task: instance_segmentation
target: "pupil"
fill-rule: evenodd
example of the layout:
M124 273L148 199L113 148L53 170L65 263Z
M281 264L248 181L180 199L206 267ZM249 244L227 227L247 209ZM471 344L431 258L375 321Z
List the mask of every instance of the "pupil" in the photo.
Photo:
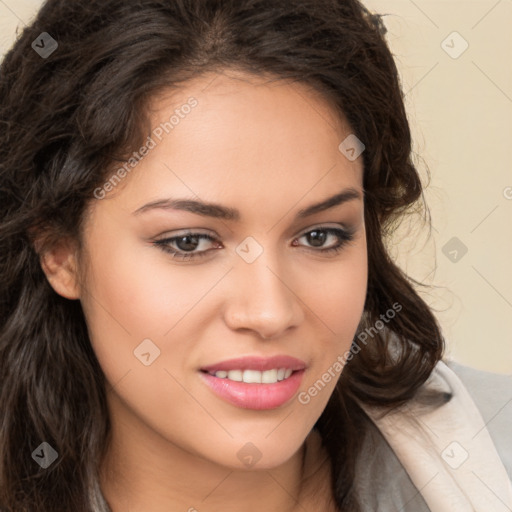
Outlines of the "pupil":
M184 236L179 238L176 242L180 250L185 250L183 251L191 250L191 251L197 248L198 242L198 236L186 235ZM190 239L194 241L188 243L182 244L181 242L184 240L190 240Z
M321 246L323 245L325 241L326 233L321 231L316 231L316 230L310 232L309 237L313 242L309 242L314 246Z

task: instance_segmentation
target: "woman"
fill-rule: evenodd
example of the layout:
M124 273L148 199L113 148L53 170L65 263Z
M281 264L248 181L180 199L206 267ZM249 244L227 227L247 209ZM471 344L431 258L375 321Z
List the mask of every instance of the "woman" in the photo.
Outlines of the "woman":
M2 62L0 83L1 161L1 364L0 506L7 511L196 511L257 510L382 511L511 510L511 449L504 428L510 426L511 408L485 410L489 394L477 399L477 378L506 395L511 381L443 362L444 340L436 319L404 273L389 258L384 244L402 217L422 196L421 180L411 160L411 139L395 64L384 40L383 27L357 0L222 0L48 1Z

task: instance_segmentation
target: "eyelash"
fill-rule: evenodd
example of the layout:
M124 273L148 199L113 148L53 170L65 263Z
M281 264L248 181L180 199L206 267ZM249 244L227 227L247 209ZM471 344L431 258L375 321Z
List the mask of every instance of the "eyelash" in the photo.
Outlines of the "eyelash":
M174 259L178 259L190 261L206 256L211 251L207 250L194 253L183 253L169 247L170 243L188 236L205 240L216 241L216 239L207 234L188 232L175 237L158 240L153 243L165 252L171 254ZM337 254L348 244L354 240L354 232L337 228L325 227L327 228L316 228L302 234L298 239L313 232L324 232L328 234L335 235L339 241L335 246L323 249L319 249L309 248L311 251L324 254Z

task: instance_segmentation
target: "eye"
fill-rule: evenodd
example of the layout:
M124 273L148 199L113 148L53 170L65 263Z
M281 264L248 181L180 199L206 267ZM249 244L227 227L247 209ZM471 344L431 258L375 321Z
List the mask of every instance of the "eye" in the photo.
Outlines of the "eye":
M207 240L212 242L216 241L216 239L207 234L190 232L177 236L155 241L154 243L164 251L171 254L175 259L188 260L206 256L209 251L205 250L192 253L198 246L202 240ZM178 249L174 249L171 244L177 245Z
M218 242L217 239L207 234L201 233L188 232L178 236L157 240L152 243L165 252L171 254L173 259L186 260L191 260L205 256L212 250L206 250L196 251L203 241ZM322 228L320 227L309 231L294 240L293 245L297 247L296 241L306 237L307 243L313 246L306 249L316 253L327 254L334 254L340 252L344 246L353 241L354 237L354 230L347 230L339 228L326 227ZM329 247L322 247L329 236L333 237L337 242Z
M354 232L338 228L324 227L326 228L318 228L309 231L297 239L304 238L308 239L308 243L313 244L313 247L317 247L324 244L328 236L334 237L337 241L334 246L318 249L312 249L316 252L324 254L339 253L344 247L344 246L354 240ZM293 245L297 245L294 240Z

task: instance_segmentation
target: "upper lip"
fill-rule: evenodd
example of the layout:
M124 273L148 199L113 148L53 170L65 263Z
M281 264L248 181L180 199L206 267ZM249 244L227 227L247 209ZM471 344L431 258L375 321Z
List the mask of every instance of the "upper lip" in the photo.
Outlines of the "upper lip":
M283 355L278 355L270 357L251 356L236 358L223 361L202 367L201 370L209 372L239 370L247 370L245 369L263 371L278 368L288 368L294 371L301 370L306 368L306 363L303 361L294 357Z

